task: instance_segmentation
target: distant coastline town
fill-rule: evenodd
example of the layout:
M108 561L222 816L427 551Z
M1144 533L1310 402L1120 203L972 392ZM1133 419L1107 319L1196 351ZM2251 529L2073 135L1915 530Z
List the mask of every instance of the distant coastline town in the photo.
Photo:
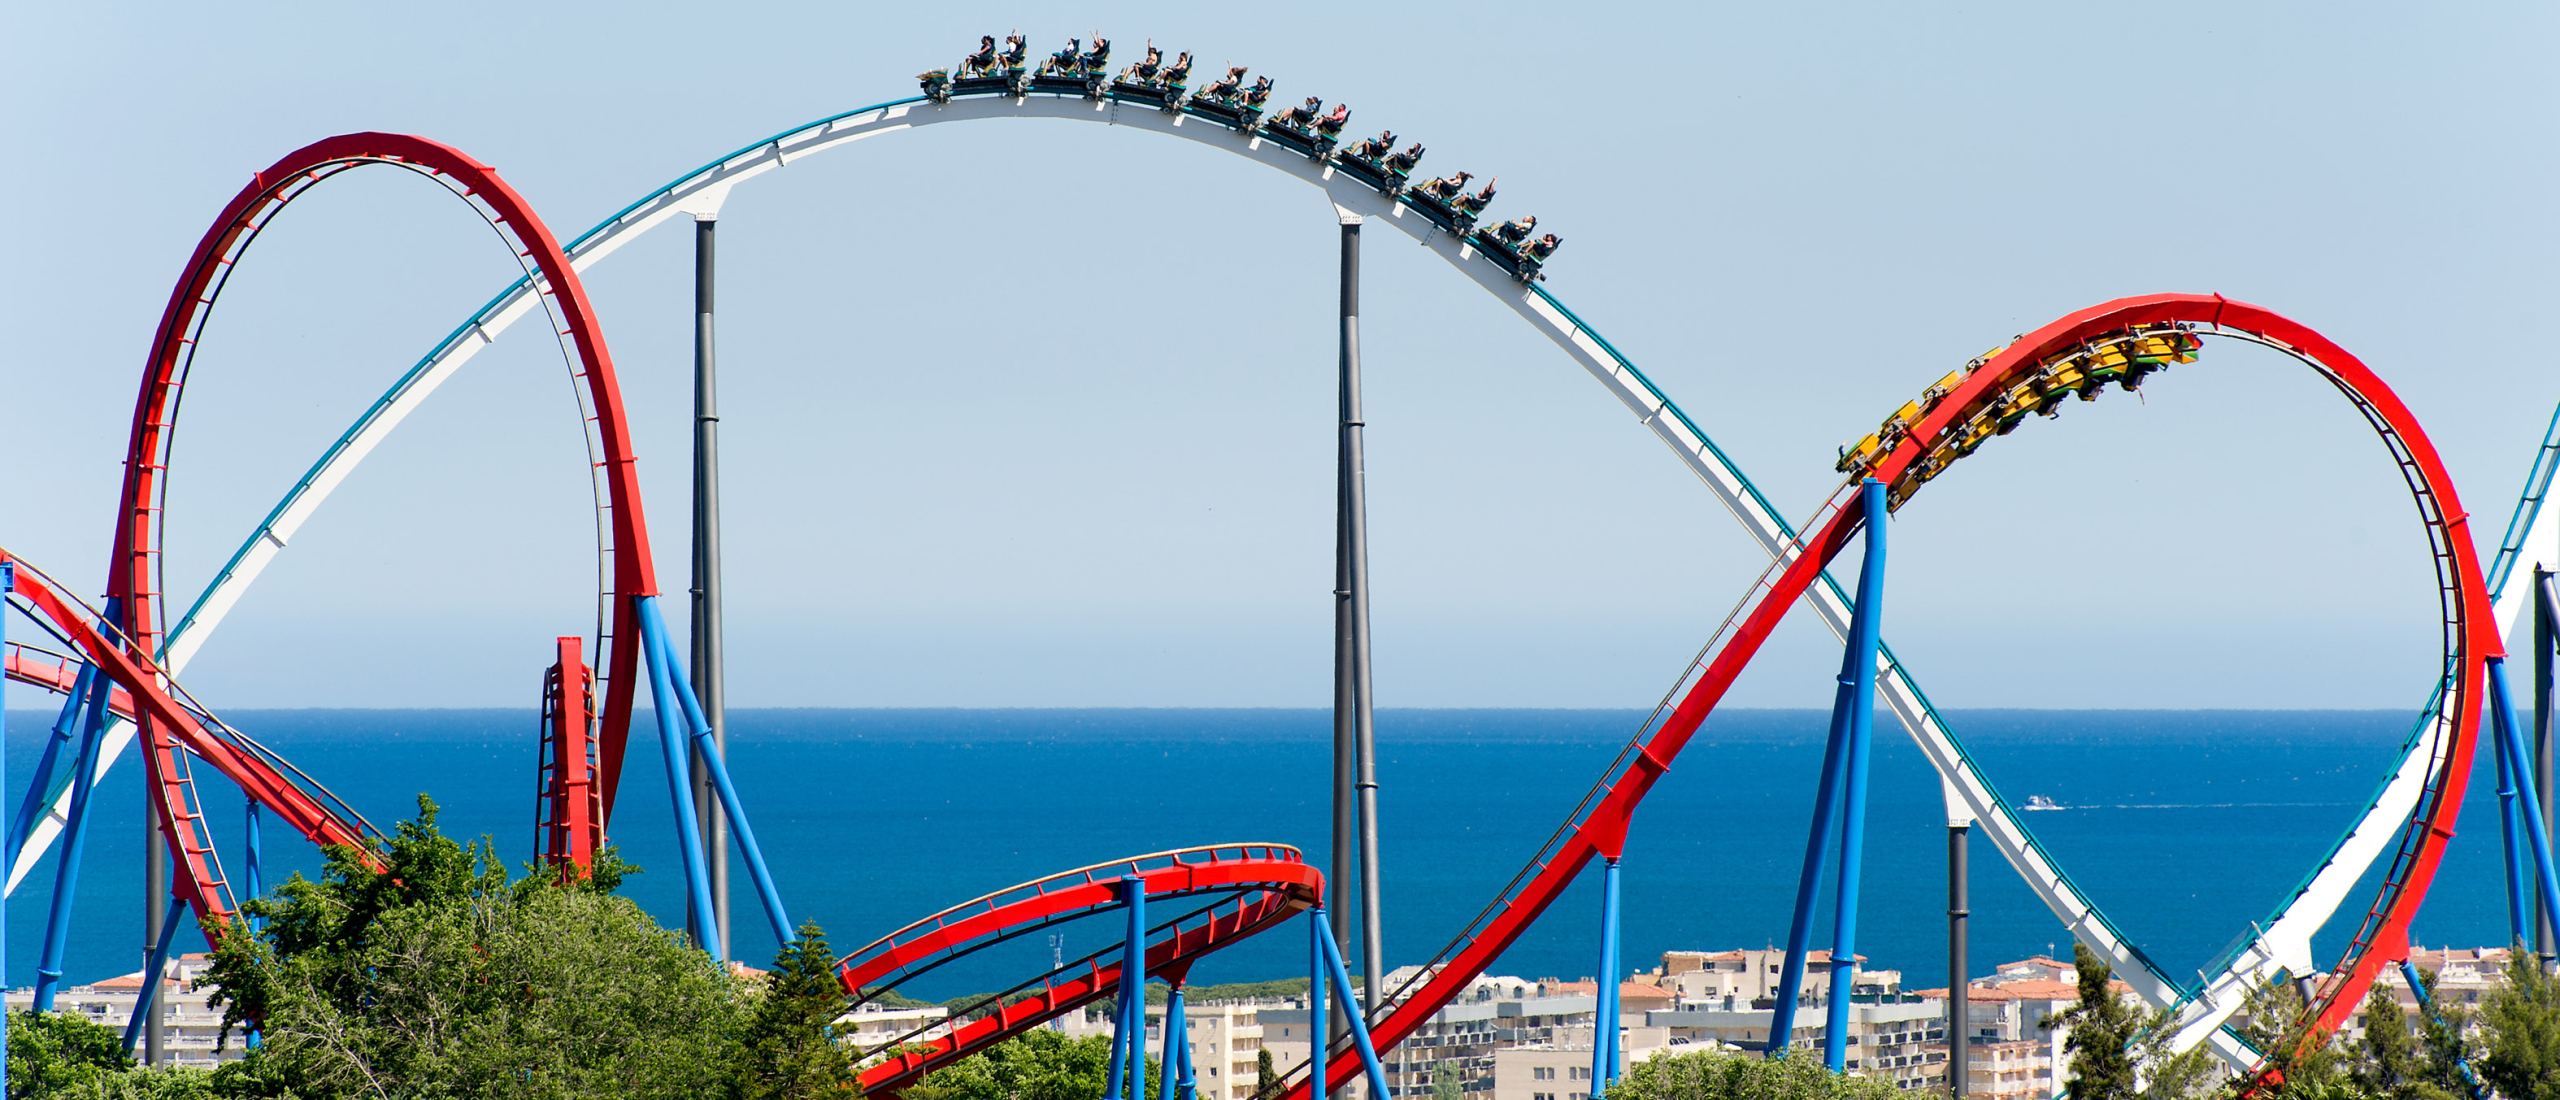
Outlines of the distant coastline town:
M1396 1097L1431 1097L1454 1092L1469 1100L1591 1100L1597 980L1478 975L1466 992L1385 1057L1388 1085ZM1657 965L1632 973L1620 983L1621 1071L1657 1056L1705 1050L1736 1052L1765 1050L1784 951L1773 948L1663 952ZM2040 955L2001 964L1970 984L1967 1013L1969 1095L2000 1100L2051 1100L2068 1076L2067 1027L2043 1026L2078 1003L2075 968L2067 961ZM1187 1037L1197 1067L1199 1100L1255 1100L1267 1062L1286 1069L1308 1058L1309 1013L1302 981L1193 987L1186 1008ZM1850 999L1847 1071L1912 1093L1945 1092L1948 1060L1948 988L1908 989L1901 970L1865 968L1863 956ZM167 1037L175 1065L210 1066L242 1058L248 1046L195 986L209 959L198 953L174 961L164 987ZM880 997L839 1018L839 1034L868 1057L898 1043L946 1036L953 1023L951 1006ZM2413 949L2412 965L2433 976L2437 995L2452 1003L2477 1004L2495 987L2511 953L2504 948ZM120 1032L125 1028L144 980L140 971L65 990L60 1006ZM1795 1048L1818 1053L1827 1041L1831 953L1811 951L1790 1042ZM1050 1024L1071 1037L1110 1035L1112 1012L1096 1005ZM2417 1012L2416 1000L2397 974L2387 971L2376 983L2391 990L2407 1012ZM1162 987L1157 985L1147 1018L1149 1044L1163 1039ZM32 991L11 990L6 1003L12 1013L28 1009ZM1419 970L1407 966L1388 973L1389 988L1403 987Z

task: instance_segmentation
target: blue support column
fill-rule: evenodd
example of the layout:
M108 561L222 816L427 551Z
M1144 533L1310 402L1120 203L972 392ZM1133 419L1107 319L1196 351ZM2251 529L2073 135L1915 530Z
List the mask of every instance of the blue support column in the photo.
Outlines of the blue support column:
M1615 976L1620 971L1620 860L1616 857L1607 857L1602 868L1601 964L1595 990L1596 994L1592 1100L1599 1100L1616 1077L1620 1039L1619 984Z
M1856 935L1862 866L1867 787L1889 518L1884 484L1870 477L1861 484L1866 524L1863 556L1856 607L1851 622L1849 655L1852 677L1846 687L1849 710L1849 735L1844 772L1840 868L1835 894L1835 933L1826 1033L1826 1064L1834 1073L1844 1072L1849 1013L1856 975Z
M1333 941L1327 925L1324 906L1320 903L1309 911L1311 936L1310 985L1308 993L1310 1054L1309 1064L1309 1100L1326 1100L1330 1047L1326 1016L1328 969L1325 962Z
M1159 1089L1159 1100L1181 1100L1188 1095L1192 1083L1187 1055L1187 1023L1185 1012L1183 981L1177 979L1170 982L1167 1012L1164 1018L1164 1037L1160 1045L1162 1062Z
M144 974L144 982L122 1037L122 1052L128 1059L151 1014L161 1011L158 1000L177 929L188 908L183 900L172 897L161 926L161 931Z
M1354 997L1346 966L1333 939L1327 932L1320 907L1314 911L1316 950L1322 973L1330 976L1333 995L1347 1022L1351 1039L1361 1059L1371 1092L1371 1100L1391 1100L1382 1064L1374 1048L1367 1023L1359 1003ZM1314 1078L1320 1085L1330 1058L1318 1057L1312 1064ZM1311 982L1311 1006L1322 1003L1317 999L1324 981L1318 978ZM1323 1035L1320 1031L1311 1031L1311 1037ZM1311 1015L1311 1028L1318 1017Z
M1784 1057L1791 1046L1796 1007L1801 995L1813 910L1818 898L1819 881L1824 868L1839 790L1847 729L1844 701L1836 699L1788 937L1788 946L1764 1051L1765 1057ZM1835 694L1844 694L1849 689L1844 684Z
M2531 889L2527 884L2527 867L2530 861L2519 838L2522 827L2507 740L2493 732L2492 741L2497 773L2496 795L2498 799L2507 904L2511 944L2523 941L2530 923Z
M1118 985L1118 1012L1104 1100L1144 1100L1145 1074L1144 1060L1145 904L1144 879L1133 875L1119 880L1128 919ZM1124 1093L1133 1080L1136 1087Z
M74 895L80 874L99 753L111 684L105 677L92 678L84 722L81 749L76 761L72 796L37 975L33 1006L35 1012L51 1011L60 983Z
M2555 873L2550 835L2536 798L2521 798L2516 801L2523 811L2523 820L2538 873L2535 877L2544 914L2560 927L2560 873ZM2506 761L2513 781L2519 788L2530 789L2525 770L2526 754L2514 716L2503 659L2494 657L2486 660L2492 688L2493 715L2498 735L2507 746Z
M264 895L261 864L262 832L260 805L253 797L246 801L244 829L245 868L244 882L247 898L254 899ZM261 1030L252 1022L246 1028L245 1042L248 1049L254 1050L262 1046ZM263 930L263 919L250 914L245 920L249 932L254 936Z
M655 596L638 596L632 600L639 623L645 665L664 758L689 898L693 901L687 930L694 943L721 961L717 931L706 927L713 909L696 807L693 801L685 748L689 740L683 728L682 705L675 697L669 675L670 661L663 634L648 627L656 619Z
M72 746L97 671L94 665L84 663L72 689L66 696L27 790L11 823L5 846L9 863L13 867L43 808L51 803L53 778L63 751Z
M766 862L725 765L724 756L716 742L713 729L691 684L673 666L671 656L667 656L664 670L680 706L693 743L721 803L732 833L744 857L778 943L787 945L796 939L796 929L790 922ZM661 655L672 654L663 622L653 602L645 613L644 626L653 636L652 651Z

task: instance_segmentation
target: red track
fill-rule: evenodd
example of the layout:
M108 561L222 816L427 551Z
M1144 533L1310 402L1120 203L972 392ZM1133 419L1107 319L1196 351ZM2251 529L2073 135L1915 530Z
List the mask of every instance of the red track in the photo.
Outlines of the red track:
M28 608L44 617L85 652L111 682L123 689L128 703L139 698L141 714L164 733L167 753L189 753L212 764L313 843L369 851L363 834L255 755L244 751L210 729L169 693L167 676L136 648L112 640L115 629L29 564L0 548L0 561L17 563L16 593ZM207 939L218 939L236 909L208 838L200 829L201 815L174 784L159 787L166 797L153 800L174 855L173 893L187 901ZM154 752L154 774L182 774Z
M274 215L322 179L364 164L390 164L428 175L467 199L540 275L534 285L549 301L575 346L597 436L611 515L612 591L599 645L606 648L607 688L598 745L602 809L611 812L635 697L640 642L631 600L657 592L625 415L611 360L582 284L555 237L517 193L491 169L449 146L416 136L359 133L328 138L288 154L252 179L227 205L195 249L169 299L154 340L133 415L108 588L135 662L158 652L161 642L159 569L162 496L180 398L197 340L230 270ZM146 766L164 816L186 812L183 786L166 766L176 745L147 706L143 726Z
M2074 313L2021 338L1994 356L1933 408L1872 472L1889 486L1980 402L2034 372L2047 358L2090 339L2141 325L2185 322L2272 340L2308 359L2359 407L2394 451L2438 547L2455 660L2446 707L2455 732L2453 745L2442 746L2429 797L2408 825L2396 863L2347 956L2323 983L2314 1007L2318 1032L2331 1031L2355 1012L2377 971L2406 956L2408 926L2430 883L2459 813L2479 714L2485 657L2502 655L2481 571L2452 480L2414 417L2363 363L2315 331L2263 308L2208 295L2157 295L2116 300ZM1853 495L1803 546L1666 720L1518 892L1496 902L1481 930L1371 1028L1379 1050L1396 1045L1455 997L1519 937L1595 855L1618 855L1633 810L1690 739L1780 621L1867 519ZM1356 1052L1344 1052L1327 1065L1328 1088L1340 1087L1362 1072ZM1309 1082L1301 1079L1287 1097L1302 1100Z
M1129 874L1143 878L1149 900L1206 897L1214 901L1183 920L1160 923L1156 931L1168 933L1147 948L1146 971L1180 982L1193 961L1314 906L1322 891L1322 875L1294 848L1281 845L1229 845L1177 850L1069 871L972 900L916 922L855 951L837 965L845 992L857 997L1028 932L1119 907L1116 881ZM988 1015L958 1025L950 1036L910 1044L859 1074L866 1094L891 1096L931 1071L1115 992L1120 976L1118 946L1067 964L988 1005Z

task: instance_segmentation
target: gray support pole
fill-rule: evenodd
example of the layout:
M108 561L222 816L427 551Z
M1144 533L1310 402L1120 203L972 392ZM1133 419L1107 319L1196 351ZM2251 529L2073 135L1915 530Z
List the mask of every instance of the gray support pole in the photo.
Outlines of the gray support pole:
M721 574L714 327L715 219L697 216L694 373L693 532L690 614L690 678L711 729L714 749L725 759L725 712L720 578ZM720 958L732 958L727 823L712 792L708 767L697 750L691 758L698 813L708 868Z
M1950 824L1948 831L1949 1022L1947 1031L1949 1058L1947 1077L1952 1100L1963 1100L1968 1094L1969 1032L1969 954L1968 824Z
M1366 545L1364 432L1359 334L1359 251L1361 222L1357 215L1346 215L1341 223L1341 345L1343 461L1344 470L1349 622L1354 728L1361 928L1365 1013L1373 1019L1385 994L1380 901L1380 885L1367 549Z
M2534 571L2534 621L2535 657L2533 665L2535 705L2534 740L2534 796L2539 804L2546 829L2554 823L2555 784L2554 779L2554 647L2560 640L2554 636L2560 625L2553 620L2553 573L2537 565ZM2536 907L2536 951L2548 964L2560 943L2549 914Z
M146 972L154 958L166 919L166 900L171 893L168 847L158 810L156 785L146 779L144 786L146 828L145 832L144 889L145 926L142 949ZM155 997L143 1031L143 1065L158 1065L163 1063L165 1031L165 998ZM151 752L159 732L149 717L139 718L141 743L146 752ZM144 973L145 989L154 989L160 975ZM136 1010L141 1010L141 998L137 995Z
M1354 881L1358 824L1358 730L1359 722L1357 598L1360 589L1354 539L1359 404L1355 363L1357 239L1358 218L1345 214L1341 223L1341 311L1338 332L1338 388L1335 628L1332 830L1327 903L1329 930L1341 952L1348 953L1353 906L1348 903L1349 882ZM1328 1049L1348 1036L1348 1021L1337 1019L1327 1033Z

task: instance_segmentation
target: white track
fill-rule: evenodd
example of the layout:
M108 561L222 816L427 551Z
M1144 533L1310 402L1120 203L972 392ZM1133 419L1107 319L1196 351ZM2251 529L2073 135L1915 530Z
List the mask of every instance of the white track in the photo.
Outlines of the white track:
M1251 139L1200 117L1168 114L1152 107L1049 96L961 98L945 104L911 100L861 109L774 136L703 167L647 197L570 243L571 261L580 272L669 219L715 219L733 186L804 158L869 138L930 125L988 119L1046 118L1146 129L1245 157L1322 189L1339 214L1402 230L1507 304L1574 358L1687 464L1769 554L1788 553L1792 529L1732 462L1630 363L1553 298L1511 278L1495 264L1415 211L1352 177L1270 141ZM2428 754L2409 751L2329 857L2193 997L2131 946L2051 860L1936 714L1915 682L1888 650L1880 666L1881 695L1944 779L1950 821L1974 821L2054 914L2153 1006L2181 1009L2180 1049L2203 1041L2235 1068L2251 1065L2256 1055L2221 1026L2249 986L2280 972L2315 973L2309 939L2332 915L2373 860L2390 849L2422 789ZM397 425L466 361L536 307L535 295L521 281L492 302L407 373L334 445L271 513L168 636L166 666L177 672L324 500ZM68 794L39 823L11 866L6 887L13 892L61 829ZM1845 637L1851 605L1828 577L1812 588L1810 603L1833 633ZM2554 563L2560 513L2530 521L2531 559ZM2520 589L2498 592L2494 611L2504 632L2524 606ZM130 741L130 727L101 750L101 777Z

